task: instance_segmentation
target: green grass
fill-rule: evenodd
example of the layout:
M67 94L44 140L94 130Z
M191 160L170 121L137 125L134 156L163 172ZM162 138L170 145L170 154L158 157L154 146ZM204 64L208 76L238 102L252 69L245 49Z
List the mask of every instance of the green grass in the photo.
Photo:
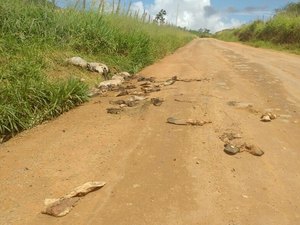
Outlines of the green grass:
M64 61L67 57L80 56L86 59L105 63L117 71L125 70L134 73L164 56L173 52L194 38L190 33L168 26L160 26L150 23L143 23L140 19L114 14L101 14L97 12L86 11L86 12L69 9L61 10L49 4L45 5L45 0L1 0L0 5L0 138L6 135L13 135L21 131L32 127L44 121L55 117L88 100L87 94L89 86L79 80L81 72L72 69L68 72L69 68ZM57 68L63 71L64 76L59 79L49 75L57 72Z
M226 30L218 33L214 36L217 38L228 41L239 41L258 47L270 48L278 50L282 50L291 52L299 54L300 50L300 3L291 3L277 12L275 16L266 22L258 20L253 22L249 24L244 25L239 28L230 30Z

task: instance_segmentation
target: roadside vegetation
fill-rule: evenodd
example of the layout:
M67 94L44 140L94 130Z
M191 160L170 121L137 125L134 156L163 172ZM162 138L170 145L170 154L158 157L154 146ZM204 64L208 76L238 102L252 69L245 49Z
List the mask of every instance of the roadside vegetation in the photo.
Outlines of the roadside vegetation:
M281 9L277 10L275 14L272 18L267 21L263 21L259 20L255 21L250 24L244 25L239 28L235 29L225 30L217 33L214 37L227 41L240 41L245 42L257 47L264 47L277 49L288 50L300 54L300 2L298 3L291 3L287 5Z
M136 72L145 66L152 63L182 46L194 38L191 34L171 26L161 25L152 22L150 17L144 13L130 12L130 5L125 8L121 9L122 2L118 1L116 6L111 7L108 11L103 0L99 0L99 7L89 8L79 6L61 9L54 5L55 1L37 0L0 0L0 142L21 131L32 127L44 121L55 117L88 100L89 85L94 85L97 81L97 77L90 83L80 81L80 77L85 71L78 69L72 69L66 64L65 59L74 56L80 56L86 59L105 63L116 71Z

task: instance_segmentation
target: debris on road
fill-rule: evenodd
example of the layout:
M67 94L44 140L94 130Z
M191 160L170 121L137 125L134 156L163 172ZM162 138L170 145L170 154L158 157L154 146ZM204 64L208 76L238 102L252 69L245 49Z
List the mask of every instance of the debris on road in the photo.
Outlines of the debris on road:
M102 81L98 86L98 87L100 90L104 89L108 89L112 87L120 86L123 82L120 80L105 80L107 81Z
M229 144L225 144L224 148L224 152L230 155L234 155L240 152L240 148L236 146L232 145L228 143Z
M224 152L230 155L234 155L241 152L247 152L255 156L260 156L264 155L264 151L259 148L258 146L252 144L242 143L241 145L241 142L234 144L229 141L227 142L225 142L224 148Z
M72 65L81 67L82 68L87 68L87 63L88 65L87 61L86 61L80 57L74 57L67 59L67 62Z
M92 72L96 72L100 74L100 75L104 75L105 78L107 78L107 73L108 75L109 70L108 66L102 63L94 62L90 62L92 63L87 63L87 69Z
M210 121L202 121L191 119L178 119L171 117L170 116L167 120L167 124L168 123L176 125L185 125L200 126L204 126L206 124L213 123Z
M277 117L277 115L270 112L268 112L264 113L261 117L261 121L264 122L271 122L271 121L276 119Z
M153 86L151 87L142 87L141 90L145 92L143 93L146 93L157 92L161 90L159 87Z
M223 133L220 137L219 136L220 140L221 140L225 143L229 143L229 141L231 141L235 139L239 139L243 137L242 136L240 133L228 132Z
M161 106L164 101L162 98L153 98L152 97L151 102L154 106Z
M188 103L194 103L197 101L184 100L178 99L174 99L174 101Z
M107 108L106 111L107 109L107 113L112 114L118 114L122 112L122 109L120 108Z
M264 151L259 148L259 147L255 145L250 145L246 144L244 145L245 147L245 151L246 151L251 154L255 156L260 156L264 155Z
M197 82L210 81L210 79L209 78L197 79L180 79L176 78L176 81L185 82Z
M96 88L92 88L88 94L88 97L93 97L97 96L101 94L101 91L100 90Z
M155 78L153 77L148 77L138 76L137 81L140 82L145 81L149 81L153 83L154 81L155 83Z
M174 84L177 80L177 76L174 76L170 79L166 80L163 84L165 86L169 86Z
M60 198L56 199L45 199L44 203L45 207L42 213L56 217L61 217L67 215L76 205L81 198L82 197L89 193L97 190L104 186L107 183L103 182L88 182L76 188L68 194Z

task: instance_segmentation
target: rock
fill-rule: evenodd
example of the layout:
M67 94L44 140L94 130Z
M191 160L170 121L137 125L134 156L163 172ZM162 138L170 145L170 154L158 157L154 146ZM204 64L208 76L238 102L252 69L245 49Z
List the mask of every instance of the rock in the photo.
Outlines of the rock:
M255 156L260 156L264 155L264 151L259 148L258 146L254 145L250 145L246 144L245 146L245 150L251 154Z
M234 155L240 152L240 149L237 147L233 145L227 144L225 144L224 148L224 152L230 155Z
M118 75L114 75L112 78L112 80L121 80L122 82L122 84L125 80L123 76Z
M89 193L97 190L104 186L107 183L103 182L88 182L76 188L67 195L63 197L69 198L78 197L86 196L85 195Z
M100 74L100 75L104 75L106 77L109 71L109 69L105 64L94 62L90 62L92 63L87 63L87 69L92 72L96 72Z
M45 199L44 203L45 207L42 213L57 217L61 217L66 215L71 211L73 207L75 207L80 198L93 191L95 191L99 189L105 185L105 182L88 182L76 188L66 195L61 198L57 199Z
M171 117L170 116L167 120L167 124L168 123L176 125L187 125L198 126L202 126L206 124L211 123L211 121L202 121L191 119L179 119Z
M120 108L107 108L106 111L107 109L107 113L112 114L118 114L122 112L122 109Z
M153 98L152 97L151 102L154 106L161 106L164 101L162 98Z
M271 112L268 112L264 113L261 117L261 121L266 122L270 122L271 120L275 120L277 117L277 115Z
M80 199L79 197L74 197L76 198L69 198L51 199L45 199L44 203L45 207L45 208L42 212L43 214L47 214L56 217L61 217L67 215L72 209Z
M119 86L123 83L122 82L121 80L105 80L107 81L102 81L98 86L98 88L103 89L108 89L110 87L114 87Z
M77 66L84 68L86 68L88 64L87 61L86 61L80 57L73 57L68 59L67 58L67 62L72 65Z
M261 120L263 122L271 122L271 119L269 115L262 115Z

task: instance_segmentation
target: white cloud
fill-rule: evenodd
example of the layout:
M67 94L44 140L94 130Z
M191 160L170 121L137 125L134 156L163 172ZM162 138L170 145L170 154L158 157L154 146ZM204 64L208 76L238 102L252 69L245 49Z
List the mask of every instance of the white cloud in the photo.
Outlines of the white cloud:
M144 5L142 1L135 1L132 6L132 9L139 9L141 13L145 9L154 18L157 13L162 9L165 9L167 12L167 17L166 15L167 22L183 27L191 28L192 29L207 28L214 32L224 29L237 26L241 24L241 22L237 20L226 20L226 18L213 9L212 5L210 0L155 0L153 4L149 5Z

